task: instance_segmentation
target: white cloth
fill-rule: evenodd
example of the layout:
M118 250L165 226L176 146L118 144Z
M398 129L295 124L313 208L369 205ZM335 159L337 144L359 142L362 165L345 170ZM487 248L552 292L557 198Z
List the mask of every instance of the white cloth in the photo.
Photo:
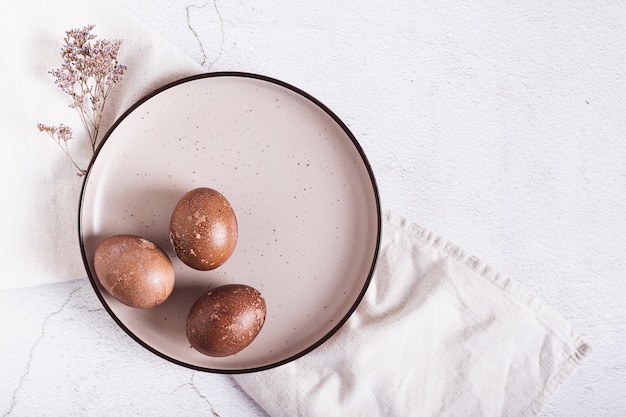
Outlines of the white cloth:
M242 387L273 416L509 416L536 415L562 382L586 357L589 350L584 342L556 312L522 290L517 284L444 240L396 216L386 214L380 258L373 281L358 311L334 337L305 357L276 369L235 377ZM123 39L119 60L129 68L109 103L103 127L108 128L113 120L143 95L169 81L203 71L199 65L131 17L93 1L71 0L1 2L0 7L0 34L5 41L0 51L2 148L0 170L3 201L0 221L4 235L0 242L5 261L0 263L0 290L85 277L77 239L77 209L82 180L74 175L74 168L48 136L36 130L36 122L70 124L76 131L75 145L85 141L76 110L68 108L69 101L55 85L47 71L60 65L59 52L65 30L95 24L94 32L101 38ZM89 156L85 149L75 149L83 159Z
M70 100L54 83L54 79L47 71L62 64L60 52L66 30L96 24L92 32L100 38L123 39L118 60L129 68L110 98L102 125L103 132L134 102L154 89L170 81L204 71L197 63L131 16L96 1L66 0L0 1L0 37L3 41L0 50L0 123L1 135L0 192L3 202L0 206L0 228L3 232L0 248L4 261L0 263L0 289L37 285L84 277L85 273L79 250L77 217L82 178L75 175L76 170L51 138L36 129L38 121L48 125L69 124L74 130L74 138L70 144L82 166L86 168L90 157L87 140L77 110L68 107Z
M329 341L302 358L275 369L235 377L239 384L273 416L306 417L353 416L536 416L570 374L585 360L590 351L589 347L559 314L519 286L515 281L445 240L402 217L386 213L379 261L370 287L353 316Z

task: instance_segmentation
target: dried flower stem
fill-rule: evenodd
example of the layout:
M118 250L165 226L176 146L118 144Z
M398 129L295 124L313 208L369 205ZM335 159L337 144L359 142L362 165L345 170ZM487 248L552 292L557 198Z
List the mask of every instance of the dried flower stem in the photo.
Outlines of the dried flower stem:
M58 126L47 126L39 122L37 126L40 131L48 133L51 138L58 144L61 149L70 160L79 172L78 175L82 176L86 174L86 170L81 168L76 162L69 152L68 146L67 142L72 138L72 129L68 126L61 124L57 127Z
M101 122L107 100L116 85L122 78L127 66L119 64L117 57L122 40L111 41L106 39L96 40L96 36L90 32L95 25L89 25L81 29L73 29L66 32L65 43L61 50L62 64L59 68L49 71L55 78L55 83L61 90L72 98L72 103L68 106L79 109L82 124L88 135L92 152L95 153L96 145L99 138ZM78 169L81 176L85 174L86 170L80 168L69 153L67 143L72 137L72 129L62 124L58 126L49 126L39 123L38 127L40 131L45 131L55 140Z

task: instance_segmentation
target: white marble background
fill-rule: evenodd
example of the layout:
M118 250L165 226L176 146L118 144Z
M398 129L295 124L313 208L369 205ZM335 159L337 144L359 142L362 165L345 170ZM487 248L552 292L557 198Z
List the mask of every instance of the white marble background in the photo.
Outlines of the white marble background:
M210 70L235 70L262 73L296 85L322 100L347 123L365 150L377 176L383 205L441 234L510 275L562 313L595 349L591 359L562 387L545 411L544 416L620 416L626 413L626 357L623 346L626 335L625 281L626 261L626 53L626 5L619 2L525 2L517 3L401 0L387 3L369 1L317 2L261 1L113 0L114 6L132 13ZM160 415L260 416L264 413L227 376L201 373L175 366L142 349L115 325L98 303L86 278L58 284L0 291L0 413L5 416Z
M194 371L173 364L149 352L131 339L116 325L95 296L87 279L35 287L0 291L0 303L3 317L0 321L1 345L0 411L3 416L170 416L266 416L264 412L242 392L231 377Z

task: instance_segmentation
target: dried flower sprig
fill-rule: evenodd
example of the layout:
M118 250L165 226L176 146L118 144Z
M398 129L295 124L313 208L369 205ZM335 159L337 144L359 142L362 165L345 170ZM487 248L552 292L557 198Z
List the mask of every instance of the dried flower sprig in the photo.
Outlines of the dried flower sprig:
M61 50L61 55L63 62L60 67L49 71L55 78L55 84L72 99L69 107L78 109L84 127L87 133L93 154L99 135L102 118L107 100L116 85L120 82L127 67L118 62L118 53L122 40L97 39L91 32L95 25L88 25L81 29L72 29L66 32L65 43ZM48 134L56 141L79 171L78 176L84 175L87 170L81 169L70 154L67 143L72 137L72 129L63 124L56 126L50 126L39 123L37 129Z
M86 174L86 170L80 167L73 158L70 153L68 147L67 142L71 139L73 134L72 129L68 126L62 123L58 126L48 126L38 122L37 126L40 131L48 133L56 143L60 146L62 150L70 160L79 172L78 173L79 176L82 176Z

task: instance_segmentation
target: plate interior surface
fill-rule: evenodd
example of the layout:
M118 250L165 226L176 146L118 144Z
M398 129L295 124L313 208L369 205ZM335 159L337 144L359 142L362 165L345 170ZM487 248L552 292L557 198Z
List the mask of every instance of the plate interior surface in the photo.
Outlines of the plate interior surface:
M79 218L81 248L90 279L105 308L127 333L154 353L190 368L220 372L241 372L264 369L290 361L321 344L350 316L367 287L376 261L380 237L380 207L375 181L366 157L348 129L328 108L307 94L284 83L266 77L237 73L215 73L191 78L169 85L140 101L121 117L107 134L96 155L84 183ZM109 236L122 233L139 235L159 245L169 255L176 271L175 289L166 303L151 309L135 309L119 303L101 288L93 269L93 255L98 244ZM217 358L202 355L190 347L185 334L185 319L192 304L211 288L233 282L257 287L267 302L267 317L260 334L247 348L233 356ZM212 271L194 271L177 259L168 239L170 216L177 202L188 190L206 186L220 191L233 205L239 225L239 239L234 253L224 265Z

